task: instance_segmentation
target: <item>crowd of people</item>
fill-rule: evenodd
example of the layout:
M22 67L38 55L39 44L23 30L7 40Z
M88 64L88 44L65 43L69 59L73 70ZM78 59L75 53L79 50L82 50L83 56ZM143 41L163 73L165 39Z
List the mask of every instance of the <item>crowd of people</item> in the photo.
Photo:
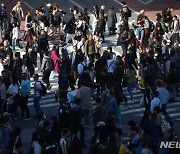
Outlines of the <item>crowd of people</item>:
M169 7L156 14L156 21L152 22L143 9L138 15L136 20L130 21L132 12L125 1L121 2L122 8L118 17L113 6L111 6L106 14L104 6L93 5L93 17L90 18L87 7L81 12L76 5L67 12L62 9L56 4L49 4L39 7L33 12L29 10L24 14L21 1L19 0L8 15L5 4L1 4L0 11L0 113L1 117L0 122L0 152L10 154L23 154L23 143L20 136L22 129L18 127L12 128L12 120L16 120L20 118L26 120L31 120L32 116L28 107L28 100L30 95L34 95L34 106L36 113L33 118L38 118L38 124L36 129L32 136L31 147L28 154L82 154L82 148L86 148L85 135L90 125L90 119L93 118L94 133L89 148L89 153L92 154L105 153L103 154L116 153L122 154L130 152L137 154L158 153L160 141L179 141L180 139L173 128L173 122L166 109L168 102L173 102L178 101L178 95L180 79L180 24L178 16L172 14L173 8ZM130 133L123 137L121 112L120 108L120 104L134 104L136 100L134 98L134 89L140 89L143 95L141 102L145 110L141 122L137 123L133 120L129 120ZM58 117L52 116L49 120L40 105L41 99L51 90L52 86L50 82L50 78L54 78L54 74L58 74L58 83L59 87L55 94L55 99L59 102ZM106 35L117 35L117 46L121 46L122 54L117 55L113 50L112 46L108 46L106 50L102 50L101 45L106 42ZM179 153L177 149L163 149L166 154ZM122 137L122 146L118 147L116 134ZM123 87L127 87L128 92L130 96L129 100L123 92ZM55 44L50 48L49 43L52 39L60 42ZM96 103L95 109L92 113L92 106L91 99L94 99ZM70 14L70 19L65 23L66 14ZM23 23L25 28L23 35L21 28ZM30 79L34 79L34 84L32 88ZM21 53L22 49L26 52L22 58ZM76 135L80 131L80 138ZM68 46L72 46L69 52ZM38 78L42 75L42 81Z

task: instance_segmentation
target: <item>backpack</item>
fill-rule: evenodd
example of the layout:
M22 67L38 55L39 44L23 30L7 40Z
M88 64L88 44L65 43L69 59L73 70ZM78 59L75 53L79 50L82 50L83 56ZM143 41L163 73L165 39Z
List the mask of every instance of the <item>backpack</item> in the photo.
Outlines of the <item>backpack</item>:
M48 58L47 61L47 69L51 71L55 69L54 62L52 58Z
M41 86L41 88L43 89L39 90L40 96L44 96L48 93L47 92L45 85L41 82L39 81L37 82L40 82Z
M153 32L155 28L155 27L154 23L150 20L149 21L149 26L150 32Z
M128 17L131 17L132 11L128 8L130 7L126 7L127 9L127 13Z

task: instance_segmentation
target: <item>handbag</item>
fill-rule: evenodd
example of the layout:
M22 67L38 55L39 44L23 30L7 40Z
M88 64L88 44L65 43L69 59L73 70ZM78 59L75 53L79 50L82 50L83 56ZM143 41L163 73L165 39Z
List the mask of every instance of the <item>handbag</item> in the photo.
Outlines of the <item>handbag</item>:
M170 129L172 127L170 125L164 116L163 114L162 116L162 122L161 126L162 130L163 133Z

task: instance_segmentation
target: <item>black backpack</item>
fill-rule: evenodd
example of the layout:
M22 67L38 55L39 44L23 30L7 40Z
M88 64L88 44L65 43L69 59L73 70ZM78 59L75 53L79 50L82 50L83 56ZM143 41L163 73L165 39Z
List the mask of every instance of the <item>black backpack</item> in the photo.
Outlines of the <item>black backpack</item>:
M127 9L127 13L128 17L131 17L132 11L128 8L130 7L126 7Z
M54 62L52 58L48 58L47 61L47 66L48 70L52 71L53 69L54 71L55 65L54 67Z
M155 28L155 27L154 23L150 20L149 21L149 26L150 32L153 32Z
M39 81L37 82L40 82L41 86L41 88L43 89L39 90L40 96L44 96L48 93L47 92L45 85L41 82Z

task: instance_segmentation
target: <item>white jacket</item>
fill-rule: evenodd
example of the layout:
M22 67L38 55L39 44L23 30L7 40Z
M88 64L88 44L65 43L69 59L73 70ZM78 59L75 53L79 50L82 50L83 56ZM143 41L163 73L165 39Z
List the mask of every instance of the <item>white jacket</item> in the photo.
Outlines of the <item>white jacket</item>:
M20 37L20 30L17 26L13 28L12 33L12 39L19 39Z

